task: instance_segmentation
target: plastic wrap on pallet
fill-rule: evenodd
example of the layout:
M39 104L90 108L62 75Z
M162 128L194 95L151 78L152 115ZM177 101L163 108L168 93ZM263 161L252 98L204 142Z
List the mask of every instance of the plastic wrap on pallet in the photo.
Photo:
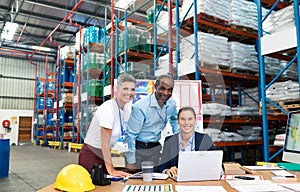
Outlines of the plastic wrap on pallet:
M230 1L228 0L220 1L216 0L218 1L214 1L214 5L215 13L216 14L212 15L223 20L228 21L229 21L230 17Z
M263 29L266 31L271 33L280 31L286 29L290 28L295 27L294 18L294 11L293 4L291 4L291 5L277 11L272 11L272 12L263 23Z
M231 116L231 111L230 107L224 104L216 103L211 102L213 103L207 103L203 104L203 114L206 115L218 115L227 116Z
M89 55L85 56L84 59L84 68L85 70L92 69L96 69L101 71L99 72L102 72L104 68L105 64L104 59L104 54L102 53L90 52Z
M169 73L170 69L168 68L170 68L169 63L169 54L167 54L163 56L158 59L157 69L155 73L155 76L157 76ZM176 53L177 52L173 51L173 68L175 68L176 64Z
M249 71L258 72L258 68L259 68L258 62L257 53L255 49L255 45L251 45L243 44L239 42L229 42L229 44L231 55L230 60L231 58L231 62L230 62L232 70L233 69L247 70Z
M105 35L105 30L106 29L95 26L91 26L86 29L88 30L85 30L84 38L84 42L85 44L94 43L104 43L103 40L104 42L104 37L106 34Z
M274 58L266 56L264 58L265 69L265 73L269 75L277 75L278 73L281 69L282 68L280 63L281 63L279 59Z
M60 55L61 59L74 59L74 57L75 45L71 45L73 46L65 46L60 49Z
M242 104L248 106L252 106L258 108L259 106L258 102L259 100L259 91L258 87L254 87L256 88L250 88L244 89L244 90L241 95L242 99Z
M293 81L289 80L290 81L281 82L277 82L271 85L266 91L266 97L274 101L282 101L290 99L296 100L295 99L299 100L299 86L298 82Z
M233 0L231 2L231 12L230 23L238 26L242 26L251 28L256 29L257 29L257 8L254 2L247 1Z
M79 31L76 33L75 44L74 48L78 51L80 50L80 45L81 47L84 41L84 38L85 32L87 29L88 28L84 28L83 27L82 32L80 36L80 31Z
M150 77L150 65L145 64L137 62L127 62L126 74L127 73L128 73L134 76L135 78L140 79L146 79ZM119 73L121 74L125 72L125 64L123 64L119 66Z
M226 66L230 66L230 54L228 44L228 38L221 36L219 36L212 34L202 32L198 32L198 52L199 60L207 64L219 65ZM193 46L194 42L194 37L195 36L191 35L186 38L182 39L181 43L180 44L180 48L182 59L186 58L191 60L194 56L194 51L189 47Z
M230 7L230 0L204 0L202 1L197 1L197 14L202 13L227 21L229 21L230 15L230 11L229 13ZM193 2L193 1L188 0L184 0L182 4L182 10L180 13L180 19L182 20L186 13L188 14L187 15L186 18L187 19L194 16L194 8L193 8L187 13L187 10L188 10Z
M168 32L168 27L169 19L168 12L166 11L161 11L157 19L157 26L158 24L157 30L157 34L160 35L160 34ZM176 8L172 9L172 24L174 25L176 22L176 9L174 9ZM180 9L181 11L181 8Z
M240 106L231 108L232 116L241 116L245 115L254 116L259 115L259 106L258 104L254 105L244 105L243 103L243 106Z
M103 96L103 85L102 80L92 79L88 81L89 85L89 87L86 86L86 82L84 85L84 86L83 90L88 91L88 95L94 97L99 97Z
M127 49L138 50L144 51L147 52L151 52L150 39L151 35L150 32L134 27L128 27L127 30L127 35L125 35L125 31L120 32L119 37L119 41L118 48L119 48L118 52L123 52L125 47L125 40L127 44Z
M293 63L283 74L282 76L284 77L288 77L289 79L296 80L298 79L298 67L296 63ZM280 62L281 68L282 68L288 64L288 61L285 61L281 60Z
M154 9L155 8L151 7L146 11L146 19L147 23L154 23ZM167 6L165 6L158 4L156 6L156 15L160 9L161 9L161 12L167 11L168 7L167 9ZM163 7L161 8L161 6L163 6Z

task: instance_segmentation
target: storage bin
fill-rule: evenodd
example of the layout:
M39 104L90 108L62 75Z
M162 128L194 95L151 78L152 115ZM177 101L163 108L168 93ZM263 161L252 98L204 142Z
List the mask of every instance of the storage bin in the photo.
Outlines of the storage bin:
M104 58L104 54L100 53L90 52L90 54L88 55L86 55L84 65L86 72L89 69L93 69L100 70L100 74L103 70L105 65Z
M10 139L0 139L0 178L4 178L8 177L9 170L10 148Z
M88 91L88 94L90 96L99 97L103 96L103 93L102 80L98 80L92 79L93 80L89 80L89 85L88 90L87 90L87 87L85 87L86 91L87 91Z

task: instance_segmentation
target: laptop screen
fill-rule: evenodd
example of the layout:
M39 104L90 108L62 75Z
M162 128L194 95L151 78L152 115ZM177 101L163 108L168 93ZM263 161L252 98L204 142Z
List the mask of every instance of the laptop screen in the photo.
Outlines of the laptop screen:
M212 151L188 151L179 153L178 173L177 177L177 181L191 181L214 180L219 180L222 167L223 151L221 150L216 150Z

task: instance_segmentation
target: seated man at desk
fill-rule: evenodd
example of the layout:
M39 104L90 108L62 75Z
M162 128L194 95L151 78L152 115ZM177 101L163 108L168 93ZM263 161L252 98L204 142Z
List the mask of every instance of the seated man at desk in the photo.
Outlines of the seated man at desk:
M194 130L196 122L196 115L194 109L191 107L182 107L178 113L178 122L180 129L179 133L166 137L165 140L161 159L160 172L163 172L173 177L177 176L178 158L180 152L189 151L200 151L215 150L213 143L209 135L196 132Z

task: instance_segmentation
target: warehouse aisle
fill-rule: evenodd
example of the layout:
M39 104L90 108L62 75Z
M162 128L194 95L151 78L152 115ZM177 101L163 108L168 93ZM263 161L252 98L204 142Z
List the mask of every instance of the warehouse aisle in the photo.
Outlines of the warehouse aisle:
M72 163L77 163L78 153L70 153L65 150L61 150L53 149L46 147L34 146L30 143L17 146L12 146L10 152L10 162L9 177L0 179L0 192L32 192L42 188L54 182L59 171L65 166Z

